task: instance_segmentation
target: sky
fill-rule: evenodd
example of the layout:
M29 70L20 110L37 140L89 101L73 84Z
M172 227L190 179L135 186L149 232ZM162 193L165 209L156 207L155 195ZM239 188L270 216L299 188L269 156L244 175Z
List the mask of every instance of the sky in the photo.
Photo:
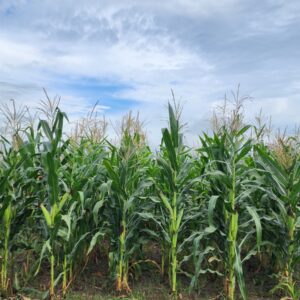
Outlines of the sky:
M99 101L99 110L113 123L130 110L139 112L145 124L150 144L157 145L160 140L160 128L166 125L166 103L172 99L171 89L184 106L182 121L187 122L186 135L192 143L202 131L209 129L211 112L223 101L224 95L236 90L239 84L241 94L251 96L252 100L245 105L246 118L253 119L261 109L266 118L271 115L274 127L292 128L299 123L300 103L300 2L296 0L239 0L206 1L202 0L167 0L163 1L133 0L111 1L39 0L0 0L0 104L12 99L30 107L36 107L41 99L45 99L42 88L46 88L50 97L61 96L61 109L67 112L72 122L84 115Z

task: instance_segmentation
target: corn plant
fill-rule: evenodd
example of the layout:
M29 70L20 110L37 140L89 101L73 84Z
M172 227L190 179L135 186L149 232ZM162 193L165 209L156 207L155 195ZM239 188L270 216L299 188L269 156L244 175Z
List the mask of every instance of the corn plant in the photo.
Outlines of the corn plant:
M109 234L111 246L109 255L110 267L115 278L116 284L116 290L120 292L124 291L128 293L130 289L128 281L130 262L134 257L141 245L145 242L141 233L141 229L142 219L139 214L145 201L145 194L152 183L146 176L147 163L149 158L149 150L140 140L140 136L138 132L131 133L126 130L124 130L119 149L111 145L110 157L104 160L104 165L106 169L108 180L106 185L101 188L108 193L107 208L106 213L109 224Z
M163 147L164 145L162 156L158 158L158 163L160 167L162 178L169 186L167 189L161 188L160 198L167 212L167 218L169 225L168 235L170 242L167 249L169 258L169 273L172 292L175 297L177 293L177 249L178 235L184 211L183 195L181 193L187 177L185 173L187 171L184 167L187 158L182 141L182 136L180 132L180 127L179 120L170 104L168 105L169 112L169 123L170 127L169 129L165 128L162 132L163 136Z
M266 190L268 196L268 226L273 225L267 232L272 232L270 243L272 242L274 252L281 270L278 276L279 282L272 291L280 290L284 291L287 295L293 299L299 299L299 291L297 288L295 274L297 263L300 258L299 229L299 219L300 173L299 146L297 141L288 138L284 140L280 140L278 147L282 150L279 158L278 151L271 151L264 146L260 145L256 148L258 155L257 161L258 165L264 173ZM283 157L289 159L279 159Z
M87 265L88 256L97 244L100 239L104 237L103 220L103 211L105 204L105 199L100 187L105 182L103 160L106 155L105 147L103 142L96 142L89 139L87 140L82 140L80 144L72 143L69 146L65 154L68 163L62 167L63 177L66 185L69 187L71 200L64 210L62 217L62 225L58 233L63 242L63 273L62 294L65 296L70 285L79 271L81 265Z
M225 287L226 297L231 300L235 299L235 289L237 280L243 299L247 299L242 264L260 249L262 235L260 219L258 215L255 207L251 205L251 195L257 190L259 183L253 170L251 164L253 164L252 159L249 155L252 148L252 141L245 136L245 134L249 128L249 125L237 131L229 131L225 128L211 137L205 135L201 138L202 146L201 152L207 156L207 163L206 176L210 181L211 195L215 197L210 199L210 204L214 209L213 217L214 225L218 229L215 231L216 237L217 248L226 250L220 253L225 262L225 272L226 276ZM257 240L247 255L242 259L241 253L247 242L253 236L253 231L256 231ZM255 226L255 230L248 226L252 219ZM240 235L242 230L244 235Z
M63 121L66 115L57 109L55 119L52 127L50 127L46 120L41 120L38 128L41 129L43 134L48 140L43 142L44 149L42 150L41 159L42 167L43 165L45 171L48 196L47 202L41 204L41 209L47 226L48 234L48 238L44 244L41 253L41 260L46 252L49 253L50 259L50 285L49 290L50 298L54 300L55 294L55 285L59 277L55 278L55 243L58 237L58 234L62 219L61 210L62 212L63 207L69 198L69 194L67 192L61 195L61 192L59 178L59 173L61 166L61 157L63 148L62 145L62 139Z
M0 215L2 222L2 228L1 232L4 237L1 242L4 242L2 247L3 251L3 255L1 269L1 292L5 294L8 288L8 271L9 249L9 245L11 225L13 214L13 208L14 188L12 180L15 174L16 164L15 154L13 150L6 150L6 147L4 145L4 156L2 153L1 166L1 206Z
M28 249L33 249L34 240L26 241L29 236L34 238L34 231L30 230L37 205L37 195L43 190L43 186L39 179L39 159L37 154L37 146L39 143L39 134L36 135L32 127L28 127L23 133L24 140L22 140L18 132L14 133L14 138L11 143L2 136L1 167L2 175L1 180L2 196L0 214L5 230L5 237L4 246L5 258L2 262L2 285L4 290L7 290L8 284L12 290L21 288L18 276L27 277L28 280L29 273L25 271L26 274L22 274L22 270L14 268L14 254L26 253ZM9 279L7 277L8 258L10 258L10 263L11 275Z
M25 107L22 106L17 108L14 100L11 100L12 106L7 105L5 103L1 105L0 110L4 118L5 128L9 140L1 136L0 169L0 187L1 191L0 216L2 223L1 234L5 238L0 240L3 244L3 256L1 270L1 291L5 294L7 294L9 284L8 273L8 263L11 250L11 240L18 229L12 227L14 222L13 221L16 217L16 204L20 204L19 198L22 192L22 181L19 175L22 163L22 157L19 151L22 146L23 142L20 135L23 128L26 111Z
M93 249L98 241L104 234L101 229L92 227L87 229L85 226L85 219L92 220L85 212L84 208L87 201L84 198L84 194L80 192L77 199L74 196L70 199L72 203L67 209L66 213L61 213L61 222L57 237L62 245L62 255L63 259L62 264L62 296L66 297L68 289L70 285L76 276L76 272L80 271L80 264L86 261L88 255Z
M0 156L0 297L8 298L16 293L26 293L31 287L32 269L37 276L42 267L48 272L49 288L39 298L66 297L72 282L84 271L90 274L89 266L93 263L107 264L101 258L107 254L108 266L119 297L131 292L131 279L136 278L144 263L150 263L159 269L164 280L168 278L172 298L179 298L184 276L190 279L189 292L200 292L208 273L224 277L224 294L227 299L247 298L245 271L258 265L257 273L267 266L267 270L276 280L272 292L287 299L299 299L300 293L298 288L300 251L300 216L299 212L300 178L299 141L296 136L279 139L277 144L268 144L264 137L264 127L260 122L258 130L254 128L255 140L251 138L250 126L244 126L242 103L237 92L234 104L236 108L228 114L226 101L220 116L214 115L215 132L210 135L203 133L200 138L201 145L198 149L188 147L184 144L183 129L180 119L180 107L168 104L168 128L163 128L160 149L155 153L147 145L141 122L130 113L123 120L117 135L119 140L114 144L104 137L107 124L104 119L99 119L95 110L82 121L73 138L63 138L63 126L66 115L57 108L59 100L50 101L48 95L40 110L48 120L41 120L36 129L34 120L28 128L24 128L26 109L18 110L13 101L12 111L7 105L2 110L6 117L8 139L1 137ZM152 248L160 249L158 256L153 252Z
M189 194L190 184L192 177L192 163L190 159L188 148L183 145L183 136L181 132L182 128L179 119L180 112L178 107L175 103L175 111L170 103L168 107L169 117L169 128L162 129L162 141L161 150L157 158L157 168L152 176L154 177L157 196L150 197L157 207L159 212L158 217L154 214L148 213L148 218L155 222L160 233L160 237L162 256L161 268L163 274L166 262L167 263L171 289L173 297L177 299L177 273L179 269L178 260L178 256L179 246L184 237L182 234L187 227L182 225L187 223L186 216L190 220L197 216L192 209L190 211L188 204L191 199Z
M12 148L7 140L3 139L3 143L0 161L0 171L1 169L0 178L1 199L0 206L0 219L2 220L1 237L1 246L3 255L1 269L1 291L6 295L8 291L9 285L12 286L12 283L8 276L9 261L12 260L13 251L13 246L16 241L13 240L14 238L22 228L21 222L24 221L25 202L22 202L23 179L20 175L23 161L22 157L19 153L19 148L16 150L13 146ZM19 146L21 145L19 138Z

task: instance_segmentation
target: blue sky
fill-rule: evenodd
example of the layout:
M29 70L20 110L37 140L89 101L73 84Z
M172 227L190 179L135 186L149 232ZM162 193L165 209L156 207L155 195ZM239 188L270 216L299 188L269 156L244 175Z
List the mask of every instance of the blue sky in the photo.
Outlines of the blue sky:
M271 115L274 126L293 128L299 122L300 102L300 2L296 0L282 1L233 0L213 1L194 0L138 1L94 1L54 0L50 1L0 0L0 103L13 98L33 108L43 98L42 87L46 88L50 96L61 95L62 107L74 120L84 114L98 101L107 117L113 121L129 110L139 111L146 123L149 139L154 144L159 143L160 127L165 125L166 114L165 107L173 89L177 98L185 104L183 119L189 123L187 134L190 139L209 127L209 117L214 107L222 102L223 96L240 85L242 94L250 95L253 99L246 107L246 114L249 119L254 118L261 108L266 116Z

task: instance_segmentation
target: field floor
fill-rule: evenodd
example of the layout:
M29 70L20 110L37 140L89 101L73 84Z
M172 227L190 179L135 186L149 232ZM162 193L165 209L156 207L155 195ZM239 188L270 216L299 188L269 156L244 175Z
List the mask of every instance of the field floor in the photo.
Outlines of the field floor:
M167 277L162 277L158 268L153 264L145 263L140 265L139 269L135 269L135 279L131 276L128 281L133 292L129 295L118 295L114 290L114 283L108 273L108 264L106 256L100 256L96 255L89 260L81 274L78 274L71 287L67 296L66 300L112 300L116 299L147 300L167 300L171 299L169 285ZM210 274L206 274L200 280L199 293L189 293L189 280L186 276L178 275L178 282L179 300L184 299L191 300L202 299L219 300L224 299L222 292L223 290L223 278ZM252 261L252 263L244 266L244 271L247 275L246 279L246 283L248 294L248 299L258 300L277 299L282 298L278 295L270 295L270 291L276 282L262 270L257 262ZM40 273L29 285L36 291L46 291L49 281L49 266L44 265ZM158 263L160 258L158 251L152 251L157 248L152 245L151 250L147 254L147 258ZM20 294L27 297L26 299L41 299L41 295L23 292ZM58 295L60 292L58 286L57 288ZM21 298L11 298L15 300Z
M114 300L118 299L131 300L167 300L171 299L167 279L162 279L159 273L155 269L145 271L139 278L131 279L130 284L132 291L131 295L118 295L114 290L113 284L108 276L100 271L93 270L88 268L77 278L67 296L66 300ZM224 299L222 292L223 286L222 278L211 278L202 283L199 293L194 292L190 294L188 291L188 281L184 276L178 279L179 290L179 295L178 299L197 300L219 300ZM259 300L276 299L280 299L280 296L271 295L269 292L272 287L269 280L264 283L264 278L256 277L247 278L248 299ZM42 278L42 276L35 282L35 288L41 290L46 289L46 285L47 277ZM42 299L37 295L21 293L27 297L23 299ZM11 298L15 300L20 298Z
M159 270L152 264L141 264L139 269L134 271L140 275L135 278L130 277L130 287L133 293L129 296L123 295L116 295L114 288L114 284L107 273L108 265L105 261L105 257L101 257L93 263L90 263L83 273L77 278L67 298L69 300L82 300L80 299L101 300L128 299L135 300L167 300L171 299L170 294L169 283L167 277L162 277ZM178 275L178 285L179 295L178 299L197 300L219 300L224 299L222 292L223 290L223 278L210 274L206 274L200 280L199 293L189 293L189 280L186 276ZM249 264L245 264L244 269L245 274L248 274L246 278L246 283L249 300L255 300L280 299L280 296L271 295L269 292L275 284L274 280L269 276L265 272L258 262L254 260ZM152 245L146 250L147 258L158 263L160 259L159 247L156 245Z
M81 300L85 299L96 300L114 300L118 299L145 300L167 300L171 299L167 285L159 280L159 278L149 277L151 278L144 278L132 285L133 291L130 296L121 295L117 295L112 291L110 292L101 288L101 285L96 285L88 287L87 285L81 290L73 290L67 297L68 300ZM205 300L212 299L210 300L224 299L221 292L222 288L221 284L217 285L215 281L203 287L201 292L198 294L195 293L191 294L188 293L187 288L182 288L181 292L179 295L178 299L185 299L192 300L201 299ZM258 287L252 286L248 291L249 299L257 300L262 299L280 299L280 297L272 296L266 291L264 291L263 287Z
M90 272L86 275L82 275L74 285L67 298L69 300L82 300L80 299L101 300L128 299L135 300L167 300L171 299L167 279L162 279L158 271L154 269L143 271L143 275L136 279L132 279L130 286L132 290L132 294L128 296L124 295L116 295L113 289L112 283L106 276L102 276L101 272ZM184 277L180 277L178 281L180 293L178 299L196 300L197 299L210 300L224 299L222 292L223 286L222 278L214 278L206 279L206 282L203 282L199 293L188 293L188 280ZM272 287L270 284L270 280L265 281L256 274L252 274L251 278L247 278L248 296L250 300L269 299L280 299L280 297L272 295L269 292Z

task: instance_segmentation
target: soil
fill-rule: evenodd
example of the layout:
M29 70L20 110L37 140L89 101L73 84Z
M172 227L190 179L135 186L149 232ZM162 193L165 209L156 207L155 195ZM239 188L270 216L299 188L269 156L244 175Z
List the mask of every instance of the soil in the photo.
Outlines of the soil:
M143 300L168 300L172 299L169 288L169 283L167 277L162 277L158 268L160 260L159 248L158 245L151 245L150 249L143 249L143 252L147 258L144 263L140 263L134 271L135 277L131 275L129 279L132 294L128 295L121 294L116 294L114 290L114 284L108 273L108 268L107 255L99 255L102 251L98 249L91 257L81 273L79 273L73 283L66 299L69 300L83 300L87 299L94 300L107 300L120 299ZM200 285L199 292L189 293L188 289L189 285L189 279L182 275L178 275L178 289L179 293L178 300L219 300L224 299L223 290L223 278L215 275L205 275L200 281ZM246 280L248 299L254 300L281 299L269 293L274 285L271 277L264 273L256 262L252 262L244 266L244 270L247 275ZM39 275L29 282L30 288L23 289L19 296L8 299L22 299L27 300L42 299L42 292L46 292L49 282L49 266L44 264ZM238 292L237 286L237 299L239 299Z

